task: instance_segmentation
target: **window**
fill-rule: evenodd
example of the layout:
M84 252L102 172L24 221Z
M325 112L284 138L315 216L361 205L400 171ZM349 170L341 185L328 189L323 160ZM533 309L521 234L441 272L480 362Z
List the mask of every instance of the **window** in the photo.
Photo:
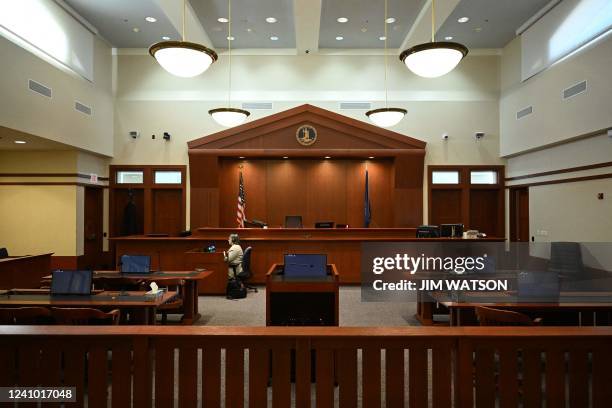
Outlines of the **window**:
M459 184L459 171L432 171L432 184Z
M181 171L155 171L154 180L155 184L181 184L182 180L182 175Z
M139 171L117 171L117 176L116 180L117 184L141 184L144 182L143 171L137 170Z
M470 171L470 180L471 184L498 184L497 175L497 171L489 170L482 171Z

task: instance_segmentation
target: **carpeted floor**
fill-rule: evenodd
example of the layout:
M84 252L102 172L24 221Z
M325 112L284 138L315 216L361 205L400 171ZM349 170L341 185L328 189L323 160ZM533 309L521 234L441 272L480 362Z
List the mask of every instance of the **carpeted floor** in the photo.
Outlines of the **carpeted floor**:
M340 315L340 326L396 326L419 325L414 316L416 309L416 303L404 303L361 302L361 288L357 286L340 287L339 311ZM228 300L222 296L200 296L199 301L199 309L202 317L196 325L227 326L265 326L265 302L266 298L265 287L259 287L257 293L249 291L247 298L239 300Z

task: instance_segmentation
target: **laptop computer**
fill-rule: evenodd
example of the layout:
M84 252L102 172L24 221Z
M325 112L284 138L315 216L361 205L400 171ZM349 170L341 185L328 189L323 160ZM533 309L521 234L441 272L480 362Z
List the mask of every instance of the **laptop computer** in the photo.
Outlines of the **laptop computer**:
M56 270L52 272L51 291L51 296L62 295L91 295L92 285L92 280L93 272L90 270Z
M147 255L122 255L120 259L121 265L121 273L130 274L147 274L151 273L151 257Z

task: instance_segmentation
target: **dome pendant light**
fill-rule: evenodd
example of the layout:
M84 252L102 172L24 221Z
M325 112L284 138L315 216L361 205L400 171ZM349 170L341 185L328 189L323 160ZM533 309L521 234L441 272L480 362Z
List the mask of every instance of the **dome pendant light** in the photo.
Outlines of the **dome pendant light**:
M388 98L387 75L387 32L387 0L385 0L384 32L384 43L385 75L384 79L385 93L385 108L374 109L366 112L366 116L376 125L380 127L390 127L395 125L401 121L407 112L405 109L400 108L388 107Z
M461 44L453 42L435 42L435 0L432 0L432 41L429 43L420 44L403 51L399 57L413 73L422 77L433 78L442 76L453 70L468 53L468 48Z
M231 81L232 73L231 66L232 68L231 49L231 42L233 38L231 34L231 24L232 20L231 13L231 0L228 0L228 45L229 67L228 92L228 106L220 108L213 109L208 112L217 123L225 127L233 127L242 124L250 114L250 112L246 110L231 107Z
M216 61L218 57L215 51L200 44L185 41L185 16L186 0L183 0L183 7L182 32L182 41L164 41L153 44L149 49L149 54L156 59L159 64L168 72L176 76L189 78L199 75L208 69L212 63Z

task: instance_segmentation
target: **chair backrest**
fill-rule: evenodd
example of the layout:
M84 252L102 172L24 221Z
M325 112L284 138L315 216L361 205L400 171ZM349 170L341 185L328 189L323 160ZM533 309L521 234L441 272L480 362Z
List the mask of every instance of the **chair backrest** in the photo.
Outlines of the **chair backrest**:
M552 242L550 249L551 253L550 256L549 271L557 272L561 277L574 276L578 276L582 273L584 268L580 244L576 242Z
M0 248L0 259L5 258L9 257L8 252L6 248Z
M44 307L21 307L17 308L0 308L0 324L5 325L25 325L48 324L53 324L53 319L50 310Z
M88 308L57 308L51 308L51 313L57 324L62 325L117 325L119 322L119 310L117 309L107 313L96 309Z
M250 267L251 261L251 257L252 247L248 246L245 250L243 254L242 265L243 274L244 274L246 278L250 278L252 274Z
M530 317L524 314L512 311L497 309L479 306L476 309L476 314L480 324L480 326L531 326L537 324Z
M291 215L285 217L285 228L303 228L302 216L298 215Z

